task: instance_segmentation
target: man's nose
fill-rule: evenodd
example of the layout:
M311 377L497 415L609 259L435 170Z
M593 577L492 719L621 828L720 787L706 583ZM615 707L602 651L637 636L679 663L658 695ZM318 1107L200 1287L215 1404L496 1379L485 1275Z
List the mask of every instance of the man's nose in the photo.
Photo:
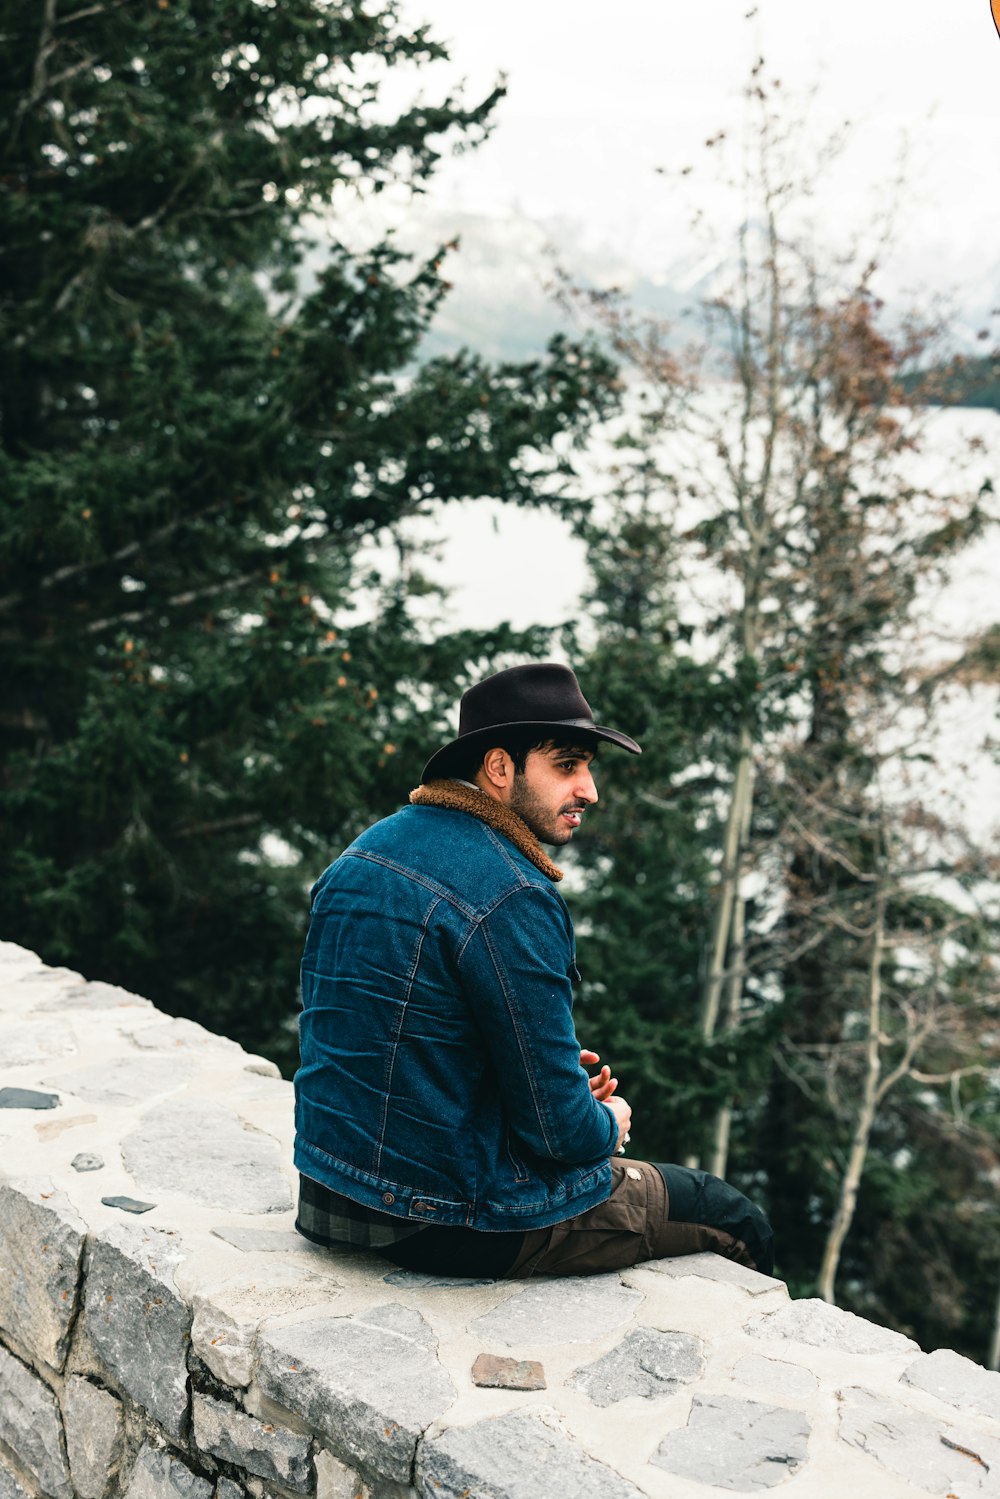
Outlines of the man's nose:
M589 768L584 767L577 781L576 793L580 800L590 804L596 803L599 798L594 778Z

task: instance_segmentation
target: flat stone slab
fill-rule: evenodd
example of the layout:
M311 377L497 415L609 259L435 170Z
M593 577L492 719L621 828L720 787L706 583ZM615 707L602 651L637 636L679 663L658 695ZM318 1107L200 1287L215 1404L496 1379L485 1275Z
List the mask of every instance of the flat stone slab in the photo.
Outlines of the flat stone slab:
M323 1305L328 1308L341 1293L336 1282L300 1269L282 1266L277 1271L268 1266L258 1270L253 1280L231 1281L195 1294L193 1300L192 1349L216 1378L233 1387L245 1387L251 1383L258 1329L267 1319Z
M0 1346L0 1439L10 1450L20 1464L34 1476L47 1499L73 1499L71 1479L63 1448L61 1419L55 1397L49 1387L22 1363Z
M389 1285L414 1289L449 1289L485 1286L497 1283L495 1279L482 1279L434 1274L398 1269L382 1277L384 1282Z
M693 1255L656 1259L642 1262L641 1268L663 1275L676 1278L695 1277L738 1287L754 1296L776 1291L787 1291L782 1282L717 1254L709 1252Z
M391 1305L349 1318L326 1317L266 1331L260 1335L257 1380L263 1393L312 1424L337 1457L399 1483L408 1483L417 1444L424 1430L447 1409L456 1394L451 1380L435 1354L433 1332L417 1311Z
M641 1293L623 1286L617 1274L539 1281L526 1286L473 1322L469 1330L484 1341L499 1342L508 1346L592 1342L628 1322L644 1299Z
M737 1362L733 1370L733 1378L754 1388L755 1393L798 1398L809 1397L817 1388L819 1383L816 1374L800 1365L755 1354L747 1354Z
M918 1345L898 1332L875 1325L847 1311L818 1299L796 1300L775 1311L758 1314L745 1324L745 1331L753 1337L783 1340L855 1354L890 1354L918 1351Z
M1000 1423L1000 1372L990 1371L953 1351L941 1349L922 1356L907 1368L901 1376L904 1382L929 1393L958 1409L975 1411Z
M750 1492L773 1487L794 1475L806 1460L810 1426L803 1413L748 1400L721 1395L693 1396L687 1427L668 1432L650 1459L653 1464L676 1475L724 1489Z
M172 1272L185 1256L175 1236L159 1230L123 1223L108 1228L94 1239L84 1301L84 1320L92 1345L120 1388L152 1413L171 1437L180 1438L187 1411L187 1359L192 1314L176 1289Z
M35 1007L40 1012L65 1011L93 1011L132 1008L153 1009L152 1002L118 986L99 981L94 981L74 985L57 993Z
M863 1451L884 1468L924 1491L938 1496L955 1495L957 1499L1000 1495L1000 1440L984 1436L981 1430L963 1430L960 1424L953 1426L863 1388L849 1388L842 1392L839 1438Z
M253 1214L287 1212L292 1206L291 1188L281 1166L280 1148L276 1140L220 1107L189 1102L164 1104L145 1114L138 1128L121 1140L123 1164L139 1186L147 1190L179 1193L207 1206Z
M612 1469L589 1456L575 1441L537 1416L516 1411L464 1427L454 1427L420 1445L417 1461L417 1493L424 1499L539 1499L543 1496L565 1496L574 1499L642 1499L641 1492Z
M154 1209L157 1204L144 1201L123 1195L114 1195L101 1198L102 1204L135 1215L141 1215Z
M191 1404L195 1443L200 1450L224 1461L235 1464L262 1478L278 1482L298 1492L307 1493L312 1487L309 1438L249 1415L232 1404L196 1393Z
M0 1023L0 1055L5 1066L20 1066L46 1063L55 1058L74 1055L77 1050L75 1039L66 1024L50 1020L32 1020Z
M700 1378L705 1366L700 1341L692 1335L681 1332L664 1332L651 1328L640 1328L629 1333L618 1346L596 1361L576 1370L570 1382L572 1387L583 1391L595 1405L604 1407L633 1396L648 1398L674 1395L683 1385Z
M241 1053L242 1049L239 1044L221 1035L211 1032L197 1022L183 1018L172 1018L145 1026L138 1026L129 1030L129 1038L134 1045L142 1050L173 1051L178 1050L202 1052L208 1050L232 1054Z
M147 1444L139 1453L125 1495L125 1499L212 1499L212 1485L206 1480L196 1475L177 1457L162 1449L156 1449Z
M0 1183L0 1325L15 1337L32 1356L60 1371L65 1361L73 1317L76 1313L83 1252L87 1227L63 1192L55 1190L50 1180L9 1179Z
M116 1058L104 1063L97 1063L43 1080L46 1086L57 1087L89 1103L119 1107L129 1107L145 1103L184 1087L197 1072L196 1064L185 1057L133 1056Z
M40 1140L47 1141L58 1138L64 1133L69 1130L97 1122L96 1114L88 1113L38 1122L34 1124L35 1133Z
M52 1109L58 1106L60 1099L58 1094L40 1092L36 1090L13 1087L1 1087L0 1092L0 1109L21 1109L44 1110Z
M534 1391L546 1389L546 1383L543 1365L535 1360L517 1360L484 1352L477 1357L472 1368L472 1379L474 1384L480 1387Z
M73 1376L67 1380L62 1399L62 1409L67 1451L73 1486L80 1499L102 1499L114 1474L120 1450L124 1423L123 1407L115 1396L85 1379Z
M300 1252L317 1247L312 1245L293 1229L264 1229L234 1225L223 1225L211 1228L211 1234L245 1253L257 1253Z

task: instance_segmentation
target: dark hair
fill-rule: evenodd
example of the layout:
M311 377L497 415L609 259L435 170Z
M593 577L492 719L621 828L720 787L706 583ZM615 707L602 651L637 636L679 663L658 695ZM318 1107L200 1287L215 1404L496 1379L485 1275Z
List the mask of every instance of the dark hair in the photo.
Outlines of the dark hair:
M503 748L513 761L516 773L524 773L528 756L534 750L543 750L551 747L585 749L596 753L598 739L584 730L571 729L557 730L540 736L539 729L528 728L520 731L513 729L498 731L496 738L484 743L480 749L469 749L467 757L457 762L451 775L471 782L480 769L487 751L497 747Z

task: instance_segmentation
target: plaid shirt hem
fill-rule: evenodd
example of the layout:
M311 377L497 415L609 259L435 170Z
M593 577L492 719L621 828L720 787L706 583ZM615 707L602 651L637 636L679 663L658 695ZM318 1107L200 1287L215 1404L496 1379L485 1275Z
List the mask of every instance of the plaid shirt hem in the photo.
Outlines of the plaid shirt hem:
M296 1228L311 1241L323 1244L346 1244L359 1248L381 1249L426 1230L428 1225L417 1224L365 1207L301 1174Z

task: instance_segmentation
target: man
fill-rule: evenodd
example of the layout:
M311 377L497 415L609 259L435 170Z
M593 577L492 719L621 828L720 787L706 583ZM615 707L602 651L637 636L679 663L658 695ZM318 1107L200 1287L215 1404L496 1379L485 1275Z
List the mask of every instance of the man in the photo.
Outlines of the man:
M711 1249L770 1274L772 1233L760 1210L728 1185L699 1171L623 1160L632 1114L607 1066L590 1078L584 1068L600 1059L579 1047L572 1021L572 984L577 977L572 923L556 885L563 875L540 846L566 844L598 798L592 764L600 741L642 753L628 735L597 725L572 670L549 662L504 670L469 689L462 698L459 737L433 755L407 807L364 832L316 883L302 969L301 1065L296 1075L296 1162L301 1182L298 1229L312 1241L373 1247L404 1267L435 1273L496 1277L601 1272L652 1258Z

